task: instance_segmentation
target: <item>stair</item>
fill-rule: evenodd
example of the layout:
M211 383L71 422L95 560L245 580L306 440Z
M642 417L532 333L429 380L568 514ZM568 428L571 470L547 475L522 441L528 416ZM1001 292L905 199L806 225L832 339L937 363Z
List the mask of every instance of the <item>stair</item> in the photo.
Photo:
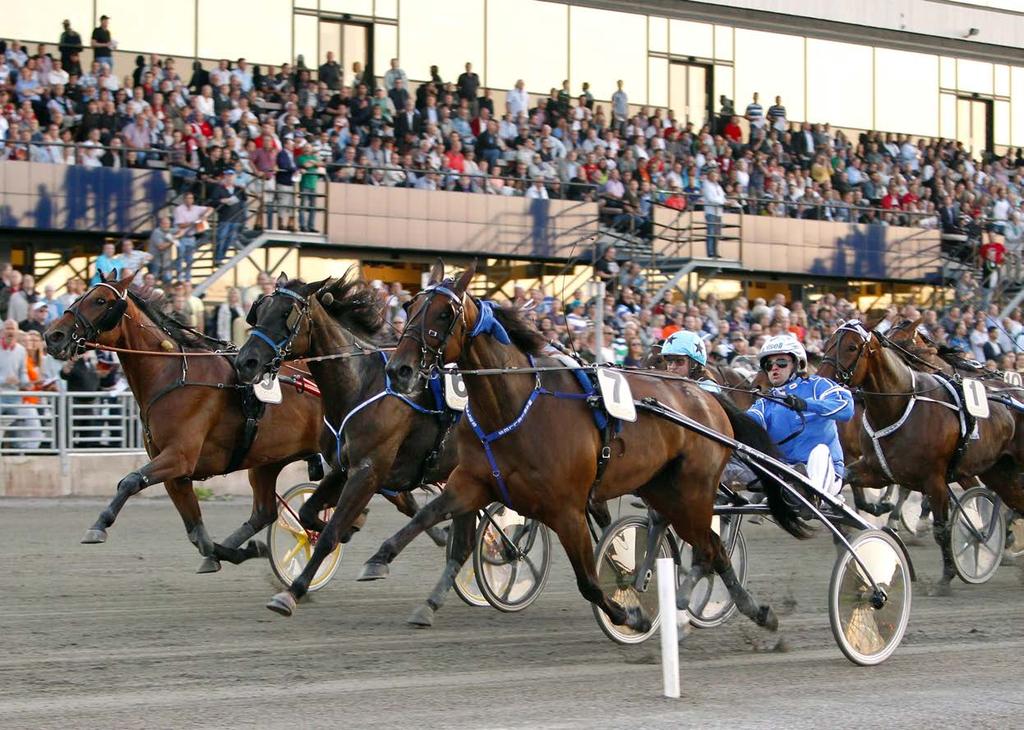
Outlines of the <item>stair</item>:
M204 249L209 249L207 263L210 272L194 290L195 296L201 296L217 281L232 270L237 265L255 251L269 243L283 243L299 246L303 244L322 244L328 242L325 234L300 233L287 231L273 230L265 230L246 243L244 237L240 238L240 242L244 243L241 249L236 250L235 254L214 269L212 261L213 245L204 245Z

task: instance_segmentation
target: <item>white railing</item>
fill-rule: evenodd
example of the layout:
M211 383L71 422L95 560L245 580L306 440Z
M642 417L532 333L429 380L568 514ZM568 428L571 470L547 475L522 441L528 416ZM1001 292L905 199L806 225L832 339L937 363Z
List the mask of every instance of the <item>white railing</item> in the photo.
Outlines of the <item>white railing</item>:
M14 392L0 391L0 455L66 455L70 453L101 453L136 452L144 450L142 428L136 401L131 393L85 392L66 393L50 392Z

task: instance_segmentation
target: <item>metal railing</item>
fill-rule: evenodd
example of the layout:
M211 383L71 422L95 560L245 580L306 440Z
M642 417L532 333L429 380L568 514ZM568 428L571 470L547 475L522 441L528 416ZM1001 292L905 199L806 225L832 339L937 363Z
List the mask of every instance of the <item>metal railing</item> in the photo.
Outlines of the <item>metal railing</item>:
M63 457L71 453L105 453L136 452L144 450L142 426L136 402L131 392L50 392L46 391L18 392L0 392L0 455L59 455Z

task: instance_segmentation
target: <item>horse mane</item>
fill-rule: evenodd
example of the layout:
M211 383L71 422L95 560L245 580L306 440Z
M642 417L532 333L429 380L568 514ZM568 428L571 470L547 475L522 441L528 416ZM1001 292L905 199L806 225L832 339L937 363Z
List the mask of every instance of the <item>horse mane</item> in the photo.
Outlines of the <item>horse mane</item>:
M493 308L493 314L497 320L507 332L513 345L527 354L536 355L541 355L548 345L548 341L543 334L524 318L518 309L511 307L499 307Z
M385 318L376 291L351 267L338 279L325 286L322 292L331 294L334 300L325 305L321 296L320 303L336 322L356 335L368 339L380 337L385 324ZM298 287L306 285L300 280L292 280L285 285L289 288ZM308 295L316 294L311 291Z
M129 298L142 313L152 321L177 344L183 348L189 348L210 351L225 349L235 349L231 343L223 342L215 338L205 335L190 327L183 325L164 311L171 301L169 297L165 294L147 299L143 297L136 291L129 289L127 293Z

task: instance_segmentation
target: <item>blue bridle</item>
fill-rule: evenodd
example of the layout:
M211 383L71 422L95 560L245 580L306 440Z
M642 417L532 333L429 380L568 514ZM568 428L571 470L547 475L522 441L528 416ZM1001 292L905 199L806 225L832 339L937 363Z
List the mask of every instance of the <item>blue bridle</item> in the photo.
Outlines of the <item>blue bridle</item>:
M308 300L296 292L285 287L277 287L269 297L273 298L280 293L291 298L297 302L299 307L299 316L295 318L294 324L289 327L287 333L280 341L276 341L262 329L261 325L254 321L262 299L266 296L262 297L254 304L249 316L252 326L251 335L261 340L269 346L274 353L272 368L276 369L287 356L291 350L291 346L301 324L303 317L308 317Z

